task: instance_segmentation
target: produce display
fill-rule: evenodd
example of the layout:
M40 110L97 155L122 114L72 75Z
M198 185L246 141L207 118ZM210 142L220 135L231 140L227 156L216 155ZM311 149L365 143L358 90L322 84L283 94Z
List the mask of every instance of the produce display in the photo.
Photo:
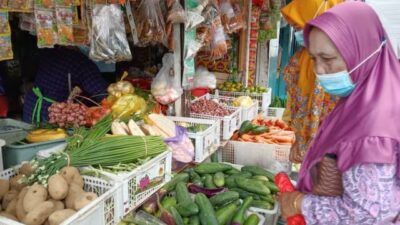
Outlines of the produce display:
M273 182L274 174L256 166L244 166L240 170L228 164L213 162L210 163L202 163L195 167L187 169L183 172L178 174L143 205L140 213L143 214L146 212L148 217L161 220L162 224L173 225L181 224L222 225L242 225L251 224L256 225L260 220L259 215L250 212L249 207L252 207L270 210L274 208L275 200L275 194L279 191ZM135 224L135 216L130 216L130 218L125 218L119 225Z
M290 145L294 143L295 137L294 133L284 121L277 119L266 119L259 117L251 121L244 121L241 126L239 130L235 132L231 140L249 142L264 143L269 144Z
M275 97L274 97L270 106L270 107L281 108L285 108L286 106L286 100L284 99L282 99L277 96Z
M85 105L77 103L69 102L61 102L59 103L54 103L48 108L49 114L49 123L51 124L55 124L62 128L67 127L74 127L85 126L87 123L86 116L87 108Z
M227 81L222 84L218 85L218 89L222 91L236 92L253 93L257 93L261 94L262 93L267 92L267 88L259 86L250 87L246 88L242 83L234 81Z
M34 169L28 162L19 169L17 176L13 177L8 180L0 179L0 197L3 201L1 206L3 210L0 214L2 216L29 225L41 225L43 224L58 225L75 214L78 211L90 203L98 197L96 193L83 191L84 181L77 168L73 167L63 167L60 171L49 177L48 184L44 185L35 183L29 186L23 183L26 178L31 175Z
M191 113L207 115L220 117L227 116L233 113L235 111L228 109L220 104L213 100L202 99L198 99L200 100L197 100L191 104L190 109Z

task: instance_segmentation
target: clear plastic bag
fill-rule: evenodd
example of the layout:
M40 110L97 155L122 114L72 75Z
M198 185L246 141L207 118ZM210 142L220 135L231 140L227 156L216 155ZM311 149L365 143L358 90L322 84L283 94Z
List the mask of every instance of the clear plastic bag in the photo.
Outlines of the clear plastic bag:
M189 138L187 130L183 127L179 126L175 126L176 133L176 137L168 138L164 140L168 145L168 146L172 148L173 152L172 151L173 157L174 159L179 162L188 163L194 160L194 146L190 139Z
M203 14L206 19L205 27L209 27L209 28L211 36L210 51L210 58L213 60L219 59L226 55L228 52L228 48L224 31L222 24L221 18L219 13L218 10L214 4L210 4L205 10Z
M179 83L175 82L174 77L169 74L173 74L174 58L172 53L166 53L163 58L163 65L156 77L153 81L151 86L151 90L152 94L155 98L160 104L166 105L176 101L182 95L183 91Z
M197 88L202 88L206 87L210 89L214 89L216 88L217 80L215 74L212 73L208 71L205 67L201 66L196 70L196 74L194 78L194 87Z
M132 57L129 46L125 30L123 15L119 5L115 4L111 4L109 5L95 5L93 11L92 30L92 34L90 54L90 58L96 61L103 61L113 63L121 61L128 61L132 59Z
M175 0L169 8L168 13L167 22L170 22L174 24L179 23L186 23L187 17L185 12L179 1Z
M167 46L167 36L165 30L165 24L162 12L160 7L159 0L143 0L138 7L135 14L135 19L139 41L140 46L147 46L153 44L161 43Z
M234 33L242 29L245 25L243 18L243 15L241 11L239 3L229 0L221 0L220 3L221 18L224 28L227 33Z

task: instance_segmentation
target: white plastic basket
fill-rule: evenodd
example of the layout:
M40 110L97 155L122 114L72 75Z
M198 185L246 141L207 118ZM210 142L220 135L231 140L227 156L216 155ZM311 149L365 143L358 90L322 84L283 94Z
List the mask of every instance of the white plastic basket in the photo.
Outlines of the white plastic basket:
M284 114L285 108L281 108L269 107L267 113L267 117L275 117L281 119L282 119Z
M202 162L206 159L217 150L220 144L220 125L217 121L213 120L199 119L194 118L178 117L167 117L178 125L182 125L184 123L190 126L197 125L204 125L208 127L204 130L196 133L188 132L189 138L193 141L195 148L195 162Z
M242 121L241 118L242 113L242 109L239 107L223 106L227 109L233 111L233 113L227 116L222 117L216 116L206 115L204 114L190 113L190 117L197 118L215 120L220 121L220 126L221 130L220 135L222 140L229 140L232 136L235 131L240 127ZM211 94L207 94L203 96L192 101L192 103L201 99L211 99Z
M122 205L118 205L122 201L122 197L120 193L121 184L116 184L114 185L100 179L92 177L83 176L85 184L84 186L84 190L96 193L99 197L79 211L71 217L62 223L61 225L89 225L93 224L100 225L114 225L118 223L123 215L121 215ZM17 169L12 168L1 172L0 177L3 179L8 179L12 177L17 175ZM4 218L5 217L0 217L0 225L22 225L22 223Z
M270 105L272 101L272 89L270 88L268 88L267 92L263 93L256 93L236 92L231 92L218 90L219 95L224 96L232 97L236 98L242 96L248 96L252 98L253 100L257 100L259 105L258 109L262 112L267 110Z
M107 178L111 184L122 183L122 186L120 190L122 197L120 204L123 208L120 214L125 215L139 206L171 179L172 151L166 151L150 160L129 173L114 174L105 172L100 173Z
M227 162L235 164L246 165L256 165L264 168L273 172L285 172L290 174L291 170L292 164L289 159L291 145L284 145L268 144L248 142L229 141L225 147L221 149L222 159L223 162Z
M263 209L252 207L249 208L249 212L250 211L262 216L264 220L263 222L261 219L259 224L266 225L276 225L278 221L279 217L279 205L277 201L274 205L274 209L270 210Z

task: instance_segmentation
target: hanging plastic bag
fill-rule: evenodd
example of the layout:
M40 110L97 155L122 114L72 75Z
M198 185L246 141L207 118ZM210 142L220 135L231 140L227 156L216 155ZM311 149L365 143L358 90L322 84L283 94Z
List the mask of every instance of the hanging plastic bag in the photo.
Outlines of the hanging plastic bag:
M185 11L179 2L180 1L175 0L172 4L172 5L167 7L169 8L168 13L167 22L170 22L174 24L181 23L186 23L187 17Z
M194 78L194 87L197 88L202 88L206 87L210 89L215 89L216 87L217 80L214 74L208 71L205 67L201 66L196 70L196 74Z
M187 130L183 127L179 126L175 126L176 136L171 138L164 139L164 142L166 142L168 146L172 148L173 152L172 151L173 157L174 159L179 162L186 163L193 161L194 157L194 148L193 144L190 139L189 139Z
M91 43L90 58L95 61L103 61L111 63L122 61L128 61L132 59L132 57L126 35L125 31L125 27L123 18L123 14L121 10L119 5L115 4L108 5L95 5L93 10L92 29L92 36Z
M206 18L206 26L209 27L211 33L210 54L210 58L213 60L219 59L226 55L228 51L228 46L227 46L225 34L220 15L218 11L218 10L214 4L210 4L205 10L203 13L205 18Z
M151 90L152 94L159 103L165 105L169 104L176 101L182 95L183 91L179 83L175 82L173 74L174 58L173 54L168 53L163 56L163 65L155 78L152 83Z
M136 11L135 15L135 19L140 46L147 46L152 44L161 43L167 46L167 36L165 30L165 25L163 15L160 7L159 0L142 0Z
M233 2L230 0L221 0L220 3L221 18L224 28L227 33L234 33L240 30L244 27L245 23L244 22L239 3Z

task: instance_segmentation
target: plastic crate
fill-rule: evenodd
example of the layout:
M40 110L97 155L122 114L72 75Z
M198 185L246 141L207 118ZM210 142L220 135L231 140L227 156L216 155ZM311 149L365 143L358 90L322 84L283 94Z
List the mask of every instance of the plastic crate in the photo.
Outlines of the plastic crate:
M274 206L274 209L270 210L263 209L251 207L249 209L250 212L253 212L263 217L261 218L265 220L263 222L261 219L259 224L264 225L275 225L278 223L279 215L279 205L277 201Z
M246 142L233 141L229 141L225 147L221 149L222 159L223 162L227 162L235 164L246 165L256 165L264 168L273 172L285 172L290 174L291 170L292 164L289 159L291 145L283 145L269 144Z
M0 171L3 171L4 170L3 161L2 152L4 144L5 146L5 141L1 139L0 140Z
M282 119L284 114L285 108L281 108L269 107L267 113L267 117L275 117L281 119Z
M57 140L51 141L38 143L24 144L12 143L14 144L8 144L4 146L3 153L2 151L3 155L4 168L9 168L13 166L21 164L24 161L29 161L36 156L37 153L42 150L46 150L54 148L65 145L65 139L59 139L61 140Z
M272 101L272 89L270 88L268 88L267 92L263 93L256 93L236 92L231 92L218 90L218 94L221 96L225 96L232 97L236 98L242 96L248 96L252 98L253 100L257 100L259 104L259 111L264 112L262 111L266 112Z
M120 205L123 206L120 214L125 215L139 206L171 179L172 151L167 151L157 156L128 173L114 174L102 171L98 171L112 184L121 183L122 185L120 191L123 199L121 201Z
M61 225L113 225L117 224L122 216L121 214L121 205L118 204L122 201L122 197L119 191L117 191L121 188L120 184L113 185L103 180L96 178L84 176L83 177L85 183L84 188L85 191L95 192L99 197L79 211L74 215L62 223ZM17 169L9 169L0 173L0 177L3 179L9 179L9 178L17 175ZM5 217L0 217L0 225L22 225L22 223L4 218Z
M13 143L24 139L28 133L28 130L32 129L33 127L32 125L17 120L11 119L0 119L0 139L3 139L6 143L8 145Z
M190 117L195 118L207 119L211 120L215 120L220 122L220 127L221 129L220 134L221 140L229 140L232 136L235 131L240 128L241 123L242 121L241 117L242 119L241 113L242 115L242 109L239 107L224 106L226 110L227 109L233 111L233 113L227 116L222 117L216 116L206 115L204 114L190 113ZM201 99L211 99L211 96L212 95L208 94L203 96L192 101L192 103Z
M220 144L220 124L214 120L198 119L194 118L178 117L167 117L178 125L187 124L190 126L197 125L204 125L208 127L204 130L196 133L188 132L189 137L194 144L195 148L195 162L202 162L206 159L217 150Z

